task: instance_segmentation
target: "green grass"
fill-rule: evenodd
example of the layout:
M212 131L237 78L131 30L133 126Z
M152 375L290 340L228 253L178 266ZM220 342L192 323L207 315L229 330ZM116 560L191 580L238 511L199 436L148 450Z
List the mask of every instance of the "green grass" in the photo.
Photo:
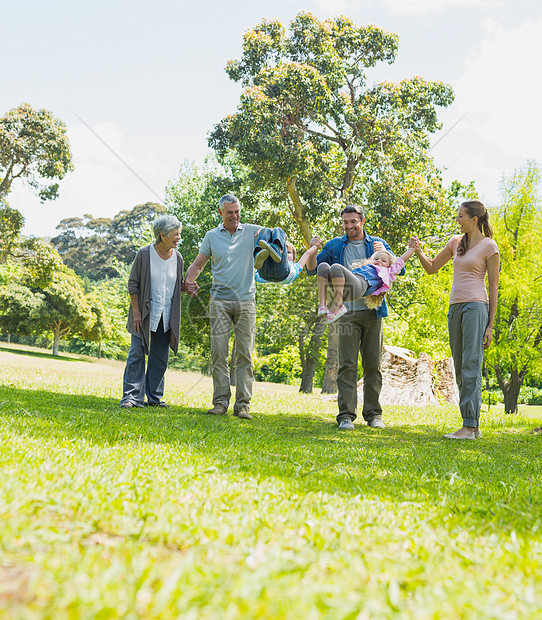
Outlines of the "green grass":
M507 417L497 408L483 414L483 439L473 442L445 442L440 435L458 427L459 415L455 407L385 408L386 429L380 432L357 424L355 432L338 432L335 425L336 403L313 395L299 395L294 387L257 384L253 404L254 421L202 415L210 404L211 385L208 378L168 371L166 393L171 409L122 410L118 407L123 366L119 363L23 354L25 349L3 346L0 357L0 614L10 618L290 618L542 618L542 492L540 482L541 434L529 432L542 424L541 412L534 410Z

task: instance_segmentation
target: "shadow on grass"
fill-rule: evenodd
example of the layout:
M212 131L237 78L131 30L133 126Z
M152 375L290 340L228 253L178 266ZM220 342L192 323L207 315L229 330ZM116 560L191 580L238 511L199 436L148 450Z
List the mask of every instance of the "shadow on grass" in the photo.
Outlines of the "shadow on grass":
M143 443L156 443L182 447L202 457L201 475L215 475L208 469L210 460L214 471L237 478L278 479L293 493L317 492L346 494L371 500L420 505L444 515L451 525L459 525L467 518L469 527L535 532L542 525L542 492L539 483L540 438L524 431L504 433L469 442L446 442L427 424L396 426L379 431L363 426L352 432L339 432L335 424L316 417L256 412L254 421L245 421L229 416L207 416L203 411L174 406L169 409L150 408L122 410L116 400L82 395L74 396L0 386L0 416L10 419L9 431L32 437L87 440L95 445L133 444L135 450Z
M14 354L27 356L28 357L40 358L49 360L53 359L55 360L72 362L79 361L88 361L83 358L78 358L70 357L62 355L53 356L52 352L33 351L25 349L21 349L9 346L5 343L0 343L0 351L2 351Z

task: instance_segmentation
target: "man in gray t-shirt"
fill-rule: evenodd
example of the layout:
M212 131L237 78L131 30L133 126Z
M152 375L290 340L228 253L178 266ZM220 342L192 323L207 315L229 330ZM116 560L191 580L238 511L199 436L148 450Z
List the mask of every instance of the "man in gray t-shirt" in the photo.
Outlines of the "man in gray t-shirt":
M219 213L223 222L217 227L207 232L200 246L199 253L187 272L185 280L189 285L197 279L207 262L211 258L212 280L210 306L211 348L211 361L213 381L213 407L207 413L217 415L226 414L231 397L230 378L228 363L230 332L233 324L235 343L235 368L236 398L234 406L234 416L245 419L252 419L249 411L254 376L253 372L252 355L255 341L256 313L254 271L254 253L256 237L262 227L252 224L240 224L240 201L232 194L226 194L219 200Z

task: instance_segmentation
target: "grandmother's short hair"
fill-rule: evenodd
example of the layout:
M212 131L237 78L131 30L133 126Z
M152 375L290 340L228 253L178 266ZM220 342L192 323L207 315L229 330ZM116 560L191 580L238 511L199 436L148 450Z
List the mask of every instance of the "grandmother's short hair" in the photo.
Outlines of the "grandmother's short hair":
M162 215L155 219L153 223L153 232L157 243L161 242L161 232L167 237L171 231L182 228L182 224L175 215Z

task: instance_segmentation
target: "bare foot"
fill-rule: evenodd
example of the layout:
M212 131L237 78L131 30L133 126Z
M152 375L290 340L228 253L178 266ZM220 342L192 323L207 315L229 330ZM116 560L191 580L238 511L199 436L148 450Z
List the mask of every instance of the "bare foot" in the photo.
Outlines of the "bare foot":
M475 439L475 429L470 427L463 427L456 432L445 434L443 437L446 439L453 439L457 440L466 439Z

